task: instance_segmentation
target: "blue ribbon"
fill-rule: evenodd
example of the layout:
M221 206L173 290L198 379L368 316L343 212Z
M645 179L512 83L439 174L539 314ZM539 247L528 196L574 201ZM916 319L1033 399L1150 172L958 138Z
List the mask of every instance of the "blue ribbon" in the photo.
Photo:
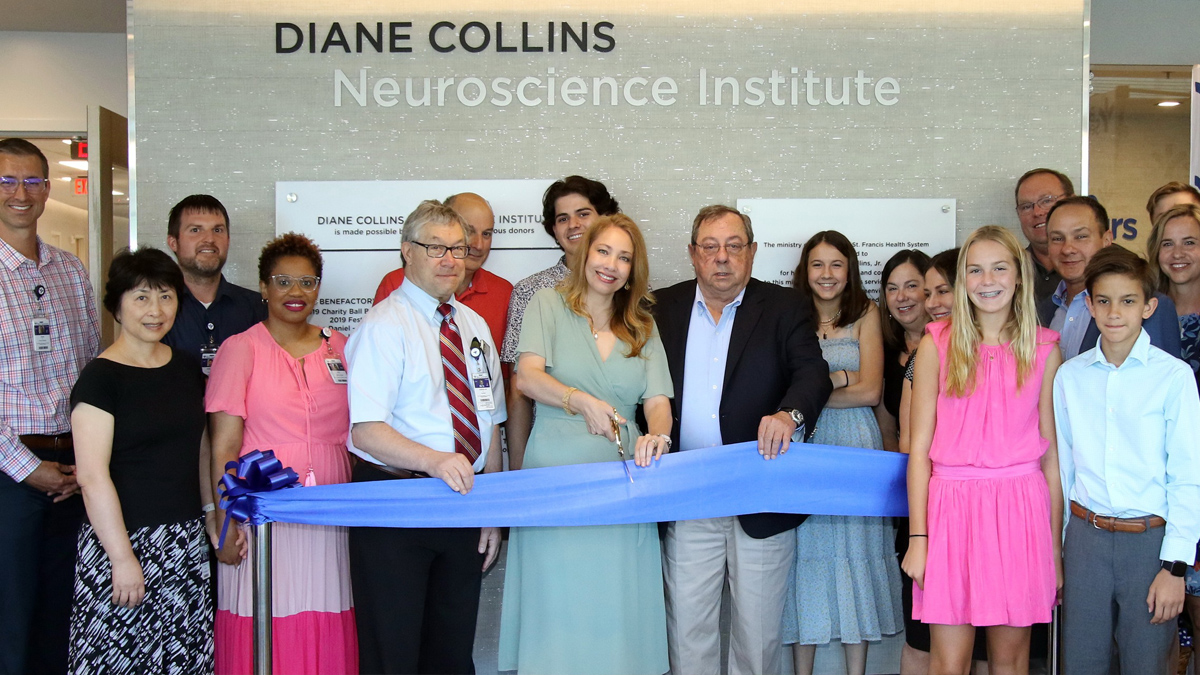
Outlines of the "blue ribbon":
M231 520L260 524L267 521L257 515L254 508L252 496L256 497L300 484L295 470L283 466L272 450L262 451L255 450L242 456L236 461L229 461L225 467L227 473L223 475L218 485L221 508L225 510L226 516L219 539L218 547L223 546ZM229 470L235 470L235 474L229 474Z
M581 464L479 475L470 494L460 496L439 479L394 480L310 487L300 490L243 493L237 507L250 523L273 521L321 525L391 527L569 526L641 523L719 517L766 512L866 516L907 516L906 478L907 456L898 453L833 446L796 444L784 455L769 461L758 455L756 443L752 442L670 454L644 469L628 464L636 481L630 483L620 462Z

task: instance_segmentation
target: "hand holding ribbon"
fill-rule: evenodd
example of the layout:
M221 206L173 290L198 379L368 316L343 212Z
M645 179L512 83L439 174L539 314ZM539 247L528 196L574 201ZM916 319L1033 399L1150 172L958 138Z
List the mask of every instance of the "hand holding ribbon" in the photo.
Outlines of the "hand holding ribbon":
M218 548L223 546L231 519L256 525L269 521L257 513L250 495L254 493L267 492L293 487L299 485L299 477L293 469L283 466L281 461L275 457L272 450L262 451L256 450L226 464L226 473L219 482L220 506L227 514L220 533Z

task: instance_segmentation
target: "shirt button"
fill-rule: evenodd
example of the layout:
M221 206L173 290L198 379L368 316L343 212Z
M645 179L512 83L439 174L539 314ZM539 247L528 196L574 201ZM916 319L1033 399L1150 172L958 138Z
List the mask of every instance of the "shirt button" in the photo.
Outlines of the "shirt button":
M715 390L717 389L717 386L716 385L712 385L712 389Z
M716 357L714 357L713 361L716 362L717 362L720 360Z
M714 420L717 416L715 413L711 416Z
M207 329L210 330L210 331L215 329L215 327L213 323L209 322L207 325Z
M1074 318L1075 317L1072 317L1068 318L1068 321L1073 322Z

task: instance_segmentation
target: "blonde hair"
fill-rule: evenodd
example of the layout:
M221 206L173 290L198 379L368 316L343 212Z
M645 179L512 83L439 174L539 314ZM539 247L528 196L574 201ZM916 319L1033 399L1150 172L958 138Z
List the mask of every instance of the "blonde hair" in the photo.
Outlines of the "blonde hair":
M570 263L570 274L559 284L558 289L570 309L579 316L588 317L585 301L589 287L585 269L588 256L596 239L607 229L615 227L627 232L633 244L633 259L629 277L625 286L617 290L613 297L613 310L610 327L615 337L629 345L628 357L640 356L654 329L654 321L649 309L655 300L649 290L649 273L646 246L639 228L630 218L622 213L599 217L586 231Z
M958 282L954 287L954 305L952 311L948 352L946 359L946 391L950 396L963 397L974 391L982 334L978 324L975 307L970 300L967 289L967 265L970 247L979 241L991 241L1002 245L1013 259L1018 275L1008 320L1004 328L1010 339L1009 348L1017 361L1017 387L1021 388L1033 369L1036 356L1038 323L1032 282L1033 276L1031 263L1016 237L1008 229L995 225L989 225L977 229L968 236L962 247L958 262Z
M1168 293L1170 288L1170 278L1163 272L1159 263L1159 250L1161 246L1167 222L1179 218L1189 218L1200 225L1200 206L1189 203L1183 203L1174 206L1161 214L1153 221L1152 228L1146 243L1146 257L1150 264L1155 287L1160 292Z

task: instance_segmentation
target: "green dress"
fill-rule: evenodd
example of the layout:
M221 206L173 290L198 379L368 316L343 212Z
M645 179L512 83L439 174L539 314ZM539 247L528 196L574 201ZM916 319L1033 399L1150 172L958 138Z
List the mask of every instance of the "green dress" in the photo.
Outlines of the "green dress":
M512 528L509 538L499 646L499 669L531 674L635 674L660 675L668 670L663 582L657 523L634 525ZM519 352L531 352L546 358L546 371L559 381L611 403L628 422L622 435L628 459L632 459L633 442L641 433L633 422L635 406L645 398L673 394L669 370L657 331L646 344L640 357L626 358L627 346L618 342L606 361L602 362L587 320L571 312L556 289L539 290L527 307L519 343ZM534 426L526 450L523 468L615 461L618 457L615 444L602 436L588 434L583 416L569 416L561 407L538 404ZM635 480L640 469L629 462Z

